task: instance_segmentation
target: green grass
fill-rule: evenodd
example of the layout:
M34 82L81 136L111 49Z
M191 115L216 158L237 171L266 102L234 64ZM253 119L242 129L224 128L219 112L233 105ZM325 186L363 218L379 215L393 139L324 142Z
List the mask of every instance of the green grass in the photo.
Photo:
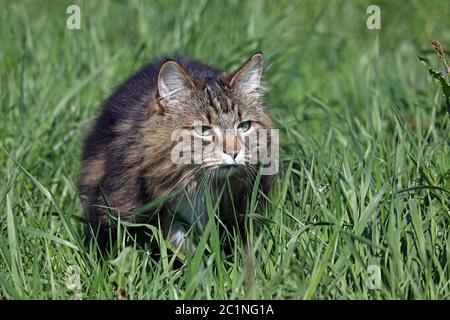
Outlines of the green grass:
M417 56L426 56L438 67L439 59L431 50L430 39L435 37L450 48L450 3L443 1L378 1L382 15L382 30L367 30L366 23L368 1L254 1L184 1L177 3L165 1L110 1L108 5L95 1L80 1L82 30L66 30L66 8L72 1L5 1L0 15L0 298L44 299L115 299L117 285L132 299L243 299L450 299L450 155L449 150L450 124L439 94ZM80 165L79 160L83 136L98 113L100 103L114 88L142 65L158 56L179 52L225 68L234 69L257 49L265 53L266 103L281 134L282 147L280 176L270 197L269 223L252 239L256 252L253 270L244 262L240 250L234 251L233 258L225 259L220 249L215 225L210 223L195 256L186 257L180 268L173 268L174 260L164 242L160 241L163 258L155 262L148 251L127 247L120 241L117 249L103 261L94 251L83 246L82 212L75 185ZM381 283L378 289L370 290L368 268L371 264L381 268ZM81 288L78 292L67 287L71 270L79 270ZM159 230L148 229L159 240Z

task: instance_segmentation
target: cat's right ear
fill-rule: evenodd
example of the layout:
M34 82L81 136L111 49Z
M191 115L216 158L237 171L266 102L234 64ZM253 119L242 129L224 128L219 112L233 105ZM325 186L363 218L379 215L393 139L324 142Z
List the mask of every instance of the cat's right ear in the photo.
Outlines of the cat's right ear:
M263 56L261 52L257 52L235 72L226 76L225 77L225 82L232 87L235 87L245 93L250 93L258 91L260 87L260 83L263 66Z
M161 65L158 76L158 93L159 103L163 106L175 105L179 102L180 98L186 95L195 87L193 81L182 67L177 62L172 60L168 60Z

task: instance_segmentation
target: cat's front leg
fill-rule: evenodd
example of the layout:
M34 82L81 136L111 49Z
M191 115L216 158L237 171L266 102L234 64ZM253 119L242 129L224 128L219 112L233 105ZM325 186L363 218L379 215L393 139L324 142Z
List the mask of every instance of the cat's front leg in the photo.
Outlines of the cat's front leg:
M184 224L178 221L173 221L166 229L164 233L166 238L170 244L180 251L184 253L191 253L195 252L196 247L193 243L191 238L190 238L188 233Z

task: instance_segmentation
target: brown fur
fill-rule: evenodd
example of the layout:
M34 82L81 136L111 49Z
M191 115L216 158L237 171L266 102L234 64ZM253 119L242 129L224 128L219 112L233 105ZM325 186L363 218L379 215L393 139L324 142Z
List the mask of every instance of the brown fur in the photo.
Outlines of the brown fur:
M214 195L224 182L213 175L218 170L206 169L206 164L177 164L171 161L171 153L178 141L171 141L172 132L181 128L192 130L195 121L201 121L208 126L222 130L235 128L238 123L249 120L254 128L273 128L270 119L264 108L259 88L253 87L259 78L255 76L262 66L262 55L256 54L234 73L227 73L195 61L182 58L165 60L148 65L124 84L105 102L100 116L86 139L79 185L80 193L88 215L91 230L99 231L98 237L102 241L109 237L105 234L114 227L108 218L109 213L124 220L152 223L161 220L167 238L174 235L171 221L180 219L178 213L169 209L180 201L180 196L170 198L173 192L185 189L195 200L205 179L200 174L210 173L206 183ZM247 169L240 165L238 173L232 176L231 182L238 193L224 197L220 206L225 220L243 219L246 203L253 186L255 169L246 164ZM146 204L160 197L168 197L167 201L143 215L132 214ZM234 157L242 147L235 135L223 141L224 155L232 140L231 147ZM271 176L263 177L259 187L264 193L270 190ZM197 137L193 130L191 139L201 140L205 146L208 138ZM163 89L170 86L179 85L181 90ZM174 244L187 249L186 244L173 240ZM236 205L230 213L230 201Z

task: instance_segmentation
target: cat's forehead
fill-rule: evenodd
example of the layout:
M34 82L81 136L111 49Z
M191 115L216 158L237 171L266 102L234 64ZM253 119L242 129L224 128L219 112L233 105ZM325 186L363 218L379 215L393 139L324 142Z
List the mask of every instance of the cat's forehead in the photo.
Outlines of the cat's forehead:
M218 125L223 129L233 129L235 125L235 124L239 119L236 114L222 113L224 114L221 114L219 120L218 118L218 123L215 124Z
M237 93L225 87L223 87L218 84L206 85L203 90L197 92L197 98L195 103L191 105L193 113L192 116L205 123L225 129L230 129L234 128L237 122L244 121L251 113L253 118L258 118L258 113L253 106L255 104L244 98Z
M208 113L208 121L212 124L217 125L223 128L233 128L235 122L239 120L241 116L241 107L239 103L236 99L230 92L219 86L208 86L205 90L207 97L206 101L207 107L206 109Z

